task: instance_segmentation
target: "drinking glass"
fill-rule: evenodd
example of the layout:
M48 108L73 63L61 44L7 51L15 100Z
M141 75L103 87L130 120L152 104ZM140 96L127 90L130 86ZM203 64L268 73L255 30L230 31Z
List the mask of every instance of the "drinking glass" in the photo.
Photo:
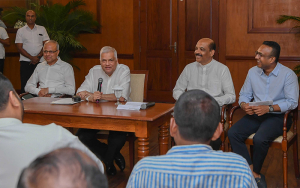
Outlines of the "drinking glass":
M114 90L114 93L117 99L117 103L114 104L117 105L121 104L119 101L119 100L122 95L122 90L118 89Z

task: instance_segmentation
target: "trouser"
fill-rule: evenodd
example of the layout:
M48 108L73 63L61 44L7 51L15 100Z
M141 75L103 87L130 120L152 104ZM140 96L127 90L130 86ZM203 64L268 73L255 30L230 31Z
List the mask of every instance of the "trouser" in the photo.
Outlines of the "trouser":
M252 115L246 115L231 127L228 132L228 137L232 147L233 151L234 152L244 157L247 161L249 165L253 165L253 171L259 174L268 151L269 147L269 143L279 136L283 134L283 126L284 114L275 114L269 113L261 116L257 116L256 114ZM251 160L250 155L244 142L249 136L254 133L256 134L253 138L253 163ZM292 121L291 117L289 117L287 123L287 130L291 128Z
M218 140L212 141L210 142L210 146L211 146L213 150L220 150L221 143L222 143L220 138L216 139Z
M20 70L21 86L21 93L24 93L25 92L24 88L25 88L27 82L33 73L37 65L38 64L34 65L29 63L31 62L27 61L20 61Z
M4 59L0 59L0 72L3 73L4 73Z
M109 131L108 142L108 144L103 143L98 140L97 138L97 134L100 130L88 129L79 129L76 135L77 135L81 142L87 146L95 155L107 165L109 166L113 165L113 162L115 157L120 151L124 145L126 141L127 132L113 131Z

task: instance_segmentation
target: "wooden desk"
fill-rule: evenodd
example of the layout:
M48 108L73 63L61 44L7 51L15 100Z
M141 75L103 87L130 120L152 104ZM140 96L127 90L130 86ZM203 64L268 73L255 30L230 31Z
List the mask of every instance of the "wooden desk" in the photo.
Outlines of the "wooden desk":
M167 154L169 141L169 124L171 113L174 107L174 104L155 103L155 106L145 110L136 111L118 110L116 108L115 102L95 103L87 102L83 102L72 105L59 105L49 104L53 101L59 99L40 97L36 97L23 101L24 107L24 123L30 123L42 125L46 125L51 123L55 123L64 127L84 128L130 132L134 132L138 140L138 160L149 155L149 136L150 132L149 130L150 126L159 126L159 151L160 155Z

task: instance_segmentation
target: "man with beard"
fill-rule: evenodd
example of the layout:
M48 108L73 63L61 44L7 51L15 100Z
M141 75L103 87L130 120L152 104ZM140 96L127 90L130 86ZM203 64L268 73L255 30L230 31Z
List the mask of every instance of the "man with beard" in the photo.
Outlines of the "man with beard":
M52 151L59 148L68 147L78 149L84 152L92 158L97 164L102 174L104 170L101 161L86 147L80 142L78 138L62 127L53 123L48 125L43 126L26 123L22 123L24 111L23 104L13 87L10 81L5 76L0 73L0 148L0 187L7 188L16 187L21 170L37 157L41 155Z
M213 96L218 103L220 107L225 104L229 104L234 103L236 98L233 84L230 72L227 66L213 59L214 54L216 49L216 46L213 40L208 38L201 38L197 43L195 48L195 52L196 61L187 65L184 69L177 81L174 89L173 90L173 96L176 101L186 90L200 89L204 91ZM214 150L219 150L221 142L219 138L217 141L211 142L211 146L212 146Z

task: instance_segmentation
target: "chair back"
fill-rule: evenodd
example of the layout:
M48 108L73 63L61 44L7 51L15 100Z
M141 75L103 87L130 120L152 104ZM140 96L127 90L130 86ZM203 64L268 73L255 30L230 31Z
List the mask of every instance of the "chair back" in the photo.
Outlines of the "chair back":
M141 102L146 101L147 97L147 91L148 73L150 71L146 70L132 70L131 73L131 90L130 97L132 101L137 102Z

